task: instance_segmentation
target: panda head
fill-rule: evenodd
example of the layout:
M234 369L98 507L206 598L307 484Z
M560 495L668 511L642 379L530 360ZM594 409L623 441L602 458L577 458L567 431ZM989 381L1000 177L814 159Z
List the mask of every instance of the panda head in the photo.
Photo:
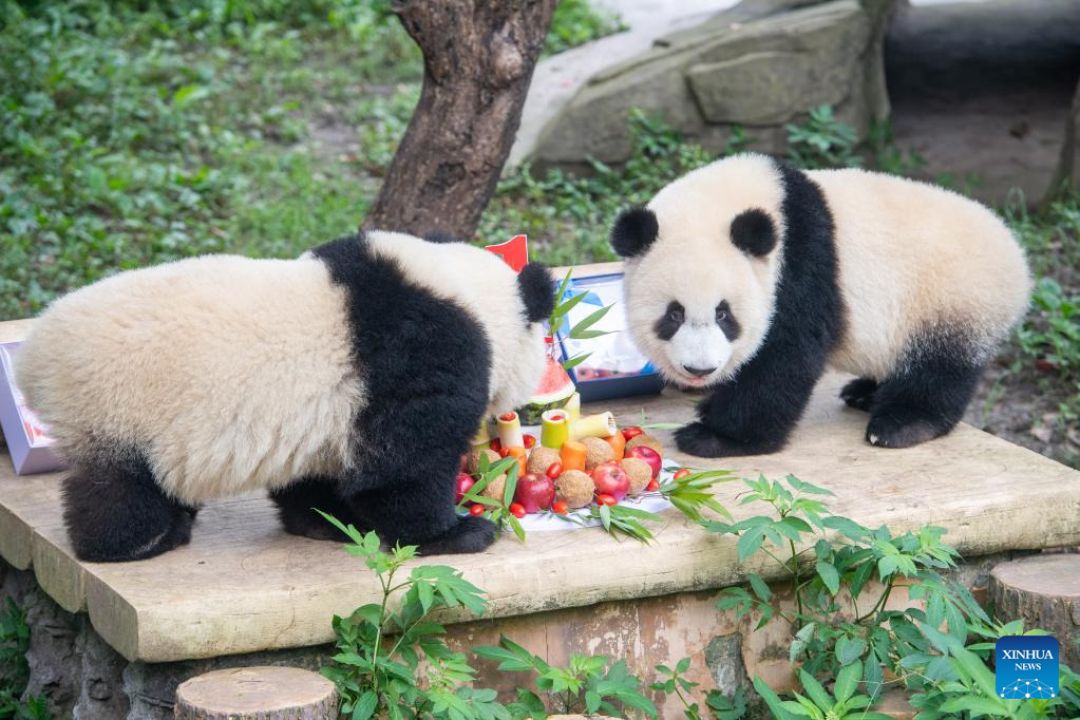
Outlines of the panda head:
M764 155L743 155L718 161L695 171L663 188L646 206L625 210L616 221L611 234L612 247L625 261L624 289L629 328L637 344L669 380L688 387L702 387L729 379L761 346L769 327L782 254L783 222L783 186L777 165Z
M549 271L540 263L529 263L517 274L498 255L442 234L431 234L423 239L405 234L372 230L366 234L366 241L377 255L395 258L410 282L421 285L436 295L454 301L475 319L491 350L491 364L489 375L489 410L494 414L524 405L540 380L545 361L544 324L554 308L554 286Z

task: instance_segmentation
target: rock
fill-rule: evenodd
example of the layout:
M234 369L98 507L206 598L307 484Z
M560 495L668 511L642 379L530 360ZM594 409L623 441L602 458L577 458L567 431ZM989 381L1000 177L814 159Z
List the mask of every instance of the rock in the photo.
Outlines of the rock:
M717 691L730 698L739 690L752 690L752 685L747 674L743 659L741 632L736 632L715 637L706 648L705 653L706 664L713 678Z
M234 668L214 671L187 680L177 688L175 714L176 720L331 720L338 716L338 697L334 683L318 674L304 669L288 667L263 666Z
M540 166L581 164L590 157L609 163L625 161L633 150L628 118L634 107L661 118L675 130L715 152L722 150L734 126L744 126L755 141L754 149L782 153L786 143L785 124L805 117L809 110L820 105L833 105L836 118L853 126L860 138L866 136L873 121L886 119L889 108L883 70L882 39L893 0L838 0L817 4L761 1L743 3L696 26L658 39L651 50L597 73L542 130L533 158Z
M1080 634L1080 554L1064 553L1035 555L996 566L991 573L989 594L998 621L1024 620L1025 630L1041 628L1058 638L1061 648L1061 662L1072 667L1080 666L1080 647L1070 640Z

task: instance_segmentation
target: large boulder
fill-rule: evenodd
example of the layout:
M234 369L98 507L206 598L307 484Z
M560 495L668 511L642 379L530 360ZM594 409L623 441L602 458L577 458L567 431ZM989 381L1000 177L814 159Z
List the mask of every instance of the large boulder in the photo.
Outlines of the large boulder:
M749 0L690 29L658 39L649 51L596 74L543 129L532 159L542 165L583 163L589 157L613 164L627 159L633 149L627 119L634 107L661 118L680 133L714 151L721 151L734 126L743 126L755 140L754 148L772 152L783 152L786 140L785 124L802 120L809 110L820 105L832 105L838 119L852 125L861 138L866 136L873 121L888 118L888 101L884 81L882 38L893 0L834 0L822 3L776 0Z

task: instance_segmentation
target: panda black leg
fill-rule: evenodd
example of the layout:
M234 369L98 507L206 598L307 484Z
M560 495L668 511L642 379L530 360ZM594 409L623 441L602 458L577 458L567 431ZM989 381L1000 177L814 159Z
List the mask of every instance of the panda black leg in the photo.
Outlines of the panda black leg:
M741 456L773 453L784 447L791 431L801 416L824 366L824 354L818 362L809 353L801 366L785 362L783 354L764 348L753 360L741 369L734 380L722 384L698 407L699 421L675 431L676 442L680 450L701 457Z
M460 464L460 460L477 428L486 404L485 389L478 384L470 391L451 386L438 392L400 393L412 399L402 402L372 402L358 422L365 436L374 440L358 442L358 456L353 464L357 469L345 483L343 491L360 523L375 530L386 544L419 545L419 552L424 555L480 552L494 542L496 527L484 518L458 516L455 502L455 480Z
M961 419L974 393L984 365L965 360L970 354L970 348L939 339L935 342L924 341L921 351L910 353L911 357L895 375L884 382L877 391L866 432L866 439L872 445L888 448L907 448L947 434Z
M270 497L277 507L279 515L286 532L319 540L340 541L344 538L340 532L314 510L320 510L333 516L346 525L352 524L362 531L367 531L352 511L351 504L344 499L340 493L341 481L336 478L312 476L296 480L285 487L272 491Z
M870 411L874 401L875 394L879 386L877 382L869 378L857 378L845 384L840 393L841 399L851 408L863 411Z
M149 558L190 542L192 524L197 510L168 497L160 487L143 455L137 451L109 449L93 456L79 459L63 482L62 496L64 521L76 555L80 560L94 562L118 562Z

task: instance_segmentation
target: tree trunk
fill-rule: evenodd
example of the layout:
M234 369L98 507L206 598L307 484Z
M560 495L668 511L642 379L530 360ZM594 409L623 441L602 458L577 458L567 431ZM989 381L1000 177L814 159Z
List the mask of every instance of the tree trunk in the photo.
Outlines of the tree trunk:
M420 100L374 205L363 222L365 228L403 231L419 235L437 230L466 239L473 235L485 206L493 195L500 173L514 141L530 80L549 28L556 0L398 0L393 7L410 36L419 44L424 56L424 76Z

